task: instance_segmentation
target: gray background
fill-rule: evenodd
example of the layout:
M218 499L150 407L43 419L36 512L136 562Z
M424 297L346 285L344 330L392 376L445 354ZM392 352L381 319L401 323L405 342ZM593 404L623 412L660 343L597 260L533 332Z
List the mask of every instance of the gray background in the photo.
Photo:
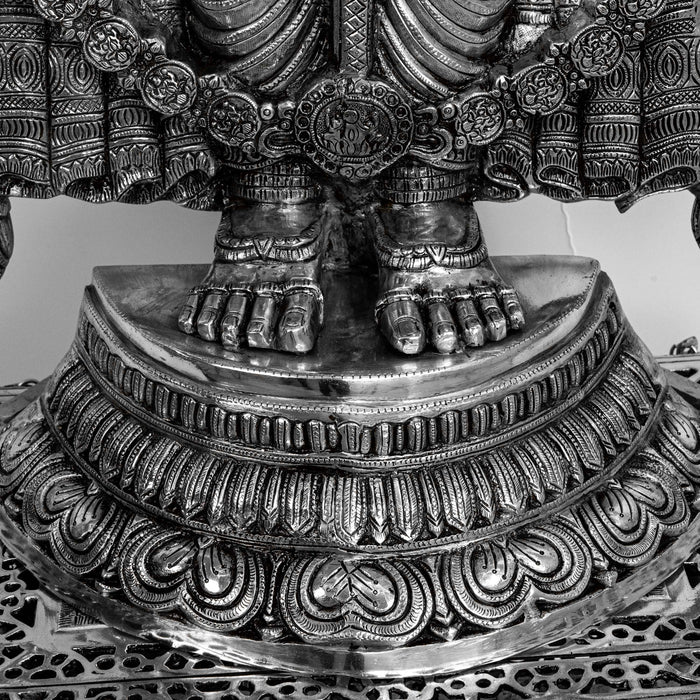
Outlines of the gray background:
M209 262L219 214L188 211L168 202L144 207L121 205L90 205L65 198L44 201L13 199L13 218L15 226L16 252L0 287L0 384L48 375L68 348L74 333L82 290L89 281L92 267L102 265ZM565 205L536 196L511 204L478 204L478 210L491 254L575 254L598 258L615 283L624 309L640 336L656 354L666 353L672 343L700 332L700 253L692 237L689 224L693 197L687 192L655 196L639 203L623 216L612 203L594 202Z

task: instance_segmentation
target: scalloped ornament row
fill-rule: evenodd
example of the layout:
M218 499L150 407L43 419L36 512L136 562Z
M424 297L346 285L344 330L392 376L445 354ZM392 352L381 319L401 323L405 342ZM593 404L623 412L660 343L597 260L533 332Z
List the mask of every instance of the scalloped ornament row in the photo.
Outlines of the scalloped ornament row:
M688 528L700 481L698 420L673 397L665 403L654 437L619 473L570 507L537 523L463 547L421 556L349 556L339 553L296 553L246 548L132 514L96 484L72 468L47 428L38 406L31 406L1 438L2 481L0 489L8 516L63 569L102 592L152 612L181 614L200 627L222 632L245 631L246 636L270 641L296 639L311 643L363 643L391 647L418 641L428 643L473 633L474 628L498 629L517 623L526 614L544 615L599 588L599 583L630 575L653 558L665 538L674 538Z
M640 362L624 348L603 379L587 398L539 429L472 457L427 465L406 463L404 469L378 469L369 474L356 470L331 470L268 464L262 461L225 458L152 428L121 410L102 393L80 361L68 365L48 403L51 424L78 465L140 508L145 505L175 522L188 523L213 534L256 542L282 543L302 539L313 543L368 547L475 537L480 529L517 518L564 498L568 492L591 480L604 478L643 435L660 394Z
M450 410L431 417L415 416L403 422L384 421L371 425L351 421L293 420L282 415L272 416L247 411L231 412L146 377L138 370L127 365L108 345L84 316L81 321L78 338L94 370L126 400L149 412L156 420L226 444L299 454L342 453L367 457L412 456L440 448L454 446L508 432L519 424L542 415L561 404L572 392L583 388L594 379L597 371L608 359L614 345L624 331L614 301L603 320L583 348L543 379L525 385L494 403L483 403L471 408ZM59 381L54 392L54 403L66 392L72 397L81 390L69 377Z

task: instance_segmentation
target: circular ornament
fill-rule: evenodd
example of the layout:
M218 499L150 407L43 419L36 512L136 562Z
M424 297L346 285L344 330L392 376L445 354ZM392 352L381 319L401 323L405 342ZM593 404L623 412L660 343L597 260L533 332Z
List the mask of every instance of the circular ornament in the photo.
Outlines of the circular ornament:
M86 58L99 69L108 72L119 71L129 67L139 56L140 44L139 36L133 26L126 21L118 18L112 18L96 21L89 29L84 40L84 50Z
M295 116L295 133L303 153L326 172L340 175L351 180L359 180L371 177L396 161L409 150L413 133L413 119L410 107L396 90L382 81L346 77L334 80L328 79L316 83L299 102Z
M624 56L624 44L621 36L615 29L605 26L590 26L580 32L573 40L571 44L571 59L578 70L584 75L590 77L602 77L613 71Z
M154 66L148 70L144 76L140 87L143 98L147 105L161 114L170 116L181 113L192 105L196 97L197 91L197 85L196 78L192 70L185 64L175 61L168 61Z
M621 12L630 19L641 21L647 21L659 15L664 6L665 0L619 0L618 4Z
M230 93L215 99L210 106L207 119L210 132L218 141L231 146L247 149L248 145L253 146L253 140L261 128L261 120L258 110L258 106L252 98L242 93Z
M34 0L34 5L38 14L44 19L55 22L60 22L73 20L80 16L85 10L89 0Z
M503 130L505 122L505 110L500 101L487 93L479 92L469 95L459 106L456 121L457 130L472 144L478 146L485 145L496 139Z
M566 81L562 73L555 68L539 65L524 70L515 77L515 92L517 101L521 109L528 114L550 114L557 110L567 97L568 91Z

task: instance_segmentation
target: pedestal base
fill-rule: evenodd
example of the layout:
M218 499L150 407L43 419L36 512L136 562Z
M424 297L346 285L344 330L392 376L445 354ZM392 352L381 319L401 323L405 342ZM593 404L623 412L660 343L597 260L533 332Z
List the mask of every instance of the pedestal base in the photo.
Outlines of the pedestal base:
M663 580L689 556L700 539L695 503L700 466L697 412L668 387L664 375L628 327L608 280L591 260L539 259L498 261L499 267L519 288L529 323L528 330L498 345L463 355L396 359L375 336L366 304L367 280L342 276L328 294L330 320L316 354L302 358L260 353L230 353L177 334L173 321L179 298L199 271L179 268L99 269L84 302L76 342L40 399L13 419L0 437L1 532L8 546L60 594L121 630L204 652L229 663L306 675L317 673L372 677L436 676L490 663L575 632L629 605Z
M198 656L156 641L131 638L56 599L5 549L0 552L0 585L7 594L0 601L0 700L113 700L117 698L210 700L311 698L317 700L423 700L454 697L463 700L561 699L582 696L642 700L669 696L692 699L700 697L700 654L697 640L700 633L700 598L697 594L700 577L700 557L696 554L660 585L620 615L569 640L558 640L520 657L466 672L436 677L416 677L381 681L319 674L307 677L279 672L253 670Z

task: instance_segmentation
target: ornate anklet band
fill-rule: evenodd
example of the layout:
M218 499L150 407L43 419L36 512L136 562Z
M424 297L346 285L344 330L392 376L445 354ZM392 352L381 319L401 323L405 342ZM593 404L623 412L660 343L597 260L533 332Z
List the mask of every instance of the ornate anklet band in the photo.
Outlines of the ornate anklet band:
M476 242L465 245L451 246L445 243L437 242L423 243L416 245L400 245L388 235L379 215L375 213L373 217L374 227L374 243L378 262L382 267L409 271L419 271L438 266L453 269L467 269L476 267L488 259L488 250L479 233Z
M215 240L215 262L243 262L266 261L289 263L307 262L316 258L321 254L324 240L320 219L304 230L304 235L298 235L287 237L280 237L272 235L260 236L237 237L228 233L229 229L225 221L221 226Z

